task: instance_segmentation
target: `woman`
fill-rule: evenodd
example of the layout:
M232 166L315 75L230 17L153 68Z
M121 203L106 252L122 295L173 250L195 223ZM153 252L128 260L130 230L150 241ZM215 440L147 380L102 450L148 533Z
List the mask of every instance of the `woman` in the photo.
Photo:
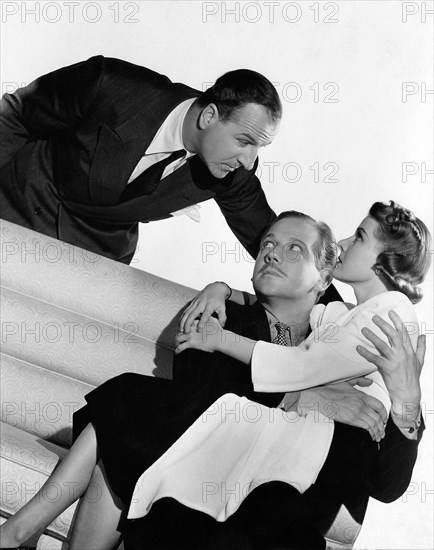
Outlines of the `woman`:
M89 524L93 525L92 531L99 533L98 548L112 548L119 542L118 523L124 506L131 498L137 476L132 474L132 482L125 488L117 477L116 469L112 468L107 480L104 464L110 462L113 445L110 440L114 437L106 423L107 406L111 408L118 425L128 427L134 423L134 403L143 404L143 396L148 392L155 393L161 391L161 404L156 415L149 414L148 425L140 425L140 432L127 433L124 454L131 472L137 472L157 463L161 456L194 424L200 413L207 410L222 394L210 387L186 398L185 391L179 392L171 382L143 377L143 385L138 383L135 392L124 376L108 382L93 392L91 422L83 430L67 456L50 477L50 483L76 482L75 496L95 491L96 486L100 491L97 507L89 506L90 499L85 499L79 511L71 541L70 548L85 548L88 543L88 532L84 535ZM420 297L412 285L422 281L428 268L427 249L429 245L429 234L422 222L397 205L382 205L376 204L370 212L369 221L373 220L385 233L372 234L380 252L377 256L377 272L361 285L354 279L362 266L366 274L373 264L365 262L372 259L372 249L363 263L363 255L357 254L344 258L342 279L353 285L361 303L387 291L391 284L390 277L398 286L401 293L410 293L414 300ZM2 545L11 546L24 542L34 533L43 531L46 525L72 501L70 493L63 492L60 500L55 503L34 498L4 525L1 531ZM395 282L393 276L400 247L411 245L414 253L413 261L401 268L401 279ZM230 352L238 354L243 361L249 361L255 344L243 341L240 350ZM180 336L178 350L194 343L195 333L190 333L189 337ZM369 456L375 455L375 444L369 448ZM355 242L363 241L363 235L356 235ZM183 413L182 422L178 421L180 407ZM117 398L107 404L107 397ZM351 266L358 268L351 272Z

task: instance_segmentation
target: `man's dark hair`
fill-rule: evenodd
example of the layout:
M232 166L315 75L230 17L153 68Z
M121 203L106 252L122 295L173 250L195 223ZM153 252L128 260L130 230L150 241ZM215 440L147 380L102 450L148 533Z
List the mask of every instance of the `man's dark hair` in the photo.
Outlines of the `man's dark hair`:
M234 110L238 109L250 103L258 104L264 107L268 112L272 122L277 122L282 117L282 106L277 91L273 85L269 80L259 73L248 69L240 69L228 72L218 78L214 85L199 96L195 103L200 107L203 108L212 103L216 105L222 121L227 121L231 116Z

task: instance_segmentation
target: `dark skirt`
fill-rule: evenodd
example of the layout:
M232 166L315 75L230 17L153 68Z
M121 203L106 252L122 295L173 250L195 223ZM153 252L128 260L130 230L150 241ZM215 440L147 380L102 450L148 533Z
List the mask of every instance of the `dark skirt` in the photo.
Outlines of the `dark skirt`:
M335 515L340 505L351 495L364 494L364 484L377 456L377 444L373 442L366 430L335 423L335 431L329 454L315 484L302 496L293 488L281 482L271 482L260 486L251 493L237 512L224 523L219 523L203 513L188 509L179 503L167 498L155 503L148 516L126 524L125 529L129 549L138 550L143 537L155 544L155 548L172 548L211 548L282 549L323 548L324 524ZM222 394L235 391L233 384L205 384L200 387L187 386L168 380L128 372L108 381L85 396L88 404L74 414L74 440L90 421L95 428L99 450L112 491L128 506L137 480L194 422ZM169 535L165 527L169 514L171 518L171 529ZM288 536L295 545L288 545Z
M100 455L112 490L125 504L129 504L137 480L143 472L153 464L194 422L217 398L231 390L220 385L218 389L206 384L200 388L189 388L169 380L131 373L125 373L106 382L85 396L87 405L75 413L73 419L73 435L74 441L89 422L94 426Z
M129 504L137 480L195 421L215 400L226 393L235 391L231 383L226 387L221 383L216 386L210 383L198 387L186 386L169 380L131 373L125 373L106 382L85 396L88 404L73 415L74 440L90 421L95 429L99 450L111 487L116 495ZM355 488L363 483L376 457L377 444L372 441L367 431L335 422L335 432L329 454L316 483L323 485L327 492L339 493L348 487Z

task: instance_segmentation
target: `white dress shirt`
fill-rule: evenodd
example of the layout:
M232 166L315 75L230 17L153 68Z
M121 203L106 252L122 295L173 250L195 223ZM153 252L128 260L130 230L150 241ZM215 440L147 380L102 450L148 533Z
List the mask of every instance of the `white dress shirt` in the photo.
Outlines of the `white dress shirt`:
M175 151L182 149L186 150L185 156L181 157L170 164L165 168L161 179L163 179L185 164L190 157L194 156L195 153L187 151L184 144L182 136L182 131L185 118L188 110L195 100L195 98L191 98L181 103L172 111L169 114L158 130L152 141L137 165L128 179L128 184L133 181L149 167L166 158ZM199 205L194 205L172 213L173 216L178 215L185 214L195 221L200 221Z

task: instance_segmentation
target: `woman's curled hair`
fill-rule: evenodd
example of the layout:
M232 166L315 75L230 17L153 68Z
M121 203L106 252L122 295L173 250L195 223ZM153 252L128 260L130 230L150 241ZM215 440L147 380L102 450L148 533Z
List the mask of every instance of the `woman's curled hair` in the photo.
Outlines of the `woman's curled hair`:
M384 250L379 254L373 267L374 270L389 290L395 290L404 293L413 304L420 301L423 295L422 291L417 285L423 281L430 266L431 260L430 256L431 236L425 224L411 212L393 201L387 203L377 202L373 204L368 215L378 222L379 226L376 233L377 237L384 246Z

